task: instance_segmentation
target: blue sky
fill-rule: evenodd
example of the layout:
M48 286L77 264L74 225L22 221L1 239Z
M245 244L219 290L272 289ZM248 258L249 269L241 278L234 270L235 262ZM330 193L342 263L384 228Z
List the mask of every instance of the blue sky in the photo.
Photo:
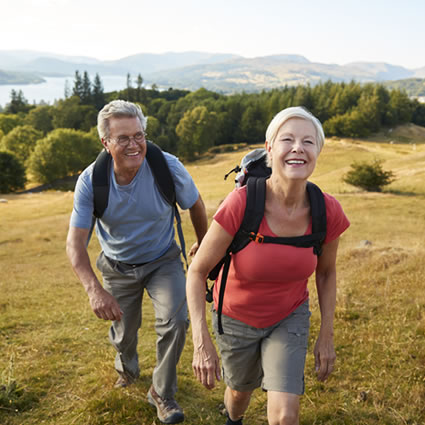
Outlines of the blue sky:
M13 0L3 2L1 7L0 50L26 49L80 56L90 56L100 59L116 59L141 52L155 53L193 51L239 54L246 57L264 56L274 54L299 54L314 62L343 64L356 61L383 62L404 66L411 69L425 66L425 0L321 0L197 0Z

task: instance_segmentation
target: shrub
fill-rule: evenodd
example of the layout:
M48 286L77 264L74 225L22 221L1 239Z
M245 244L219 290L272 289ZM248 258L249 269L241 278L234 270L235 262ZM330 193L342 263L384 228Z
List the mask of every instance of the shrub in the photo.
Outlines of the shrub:
M56 129L51 132L44 138L39 140L35 148L28 161L28 170L40 183L50 183L57 179L61 179L78 173L95 160L97 155L102 147L100 143L93 133L85 133L79 130L67 129Z
M16 156L9 152L0 152L0 193L9 193L21 189L25 188L26 179L25 170L23 166Z
M8 151L16 155L17 158L24 164L34 149L37 141L43 137L43 133L28 125L19 125L13 129L6 135L1 139L0 144L0 150Z
M12 129L19 125L23 125L23 120L19 115L15 114L0 114L0 129L4 134L5 135L9 133Z
M351 170L343 177L343 181L354 186L359 187L367 191L381 192L383 187L393 182L394 180L394 174L390 171L384 171L382 167L382 161L376 160L372 163L362 162L356 162L351 165Z

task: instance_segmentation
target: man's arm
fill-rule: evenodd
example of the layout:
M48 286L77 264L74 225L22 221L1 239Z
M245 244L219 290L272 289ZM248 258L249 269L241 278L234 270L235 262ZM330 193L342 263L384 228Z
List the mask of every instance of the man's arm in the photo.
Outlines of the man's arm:
M89 229L80 228L71 226L68 233L66 247L66 251L74 271L81 282L89 298L91 307L96 316L105 320L120 320L123 314L115 298L104 289L97 278L90 263L90 259L86 248L86 244L89 233Z
M197 200L189 210L190 212L190 218L196 234L197 240L192 246L189 252L189 256L194 256L198 248L208 229L208 221L205 206L200 194Z

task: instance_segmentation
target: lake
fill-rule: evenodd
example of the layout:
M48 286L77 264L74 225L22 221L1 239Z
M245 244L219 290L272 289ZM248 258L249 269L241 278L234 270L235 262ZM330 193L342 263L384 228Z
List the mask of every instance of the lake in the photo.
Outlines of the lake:
M66 81L68 81L68 85L71 91L74 83L74 79L73 75L68 77L43 77L46 81L46 83L22 85L15 84L7 85L0 85L0 104L3 108L10 100L10 94L12 89L17 91L21 90L29 103L38 103L43 100L45 102L51 104L56 100L62 99L64 98L65 86ZM127 79L126 75L120 76L114 75L101 77L105 93L116 90L121 90L125 88ZM95 76L90 76L90 80L93 82Z

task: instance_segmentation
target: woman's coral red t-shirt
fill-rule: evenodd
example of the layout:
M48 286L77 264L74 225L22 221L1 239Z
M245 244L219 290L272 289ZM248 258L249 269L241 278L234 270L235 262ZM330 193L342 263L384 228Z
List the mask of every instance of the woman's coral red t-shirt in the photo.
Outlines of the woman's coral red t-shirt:
M222 313L256 328L262 328L270 326L280 321L308 299L309 294L307 287L308 279L315 271L317 264L317 258L313 252L313 248L299 248L291 246L274 244L260 244L251 242L244 249L232 256L225 292ZM214 220L218 223L230 234L234 236L241 225L246 205L246 185L231 192L223 202L214 216ZM324 194L327 214L327 234L325 244L339 237L349 227L349 222L337 200L328 194ZM268 226L266 218L264 216L259 229L260 234L271 236L276 236ZM218 304L218 296L221 279L221 272L214 287L214 297L215 309ZM311 221L305 234L311 233Z

